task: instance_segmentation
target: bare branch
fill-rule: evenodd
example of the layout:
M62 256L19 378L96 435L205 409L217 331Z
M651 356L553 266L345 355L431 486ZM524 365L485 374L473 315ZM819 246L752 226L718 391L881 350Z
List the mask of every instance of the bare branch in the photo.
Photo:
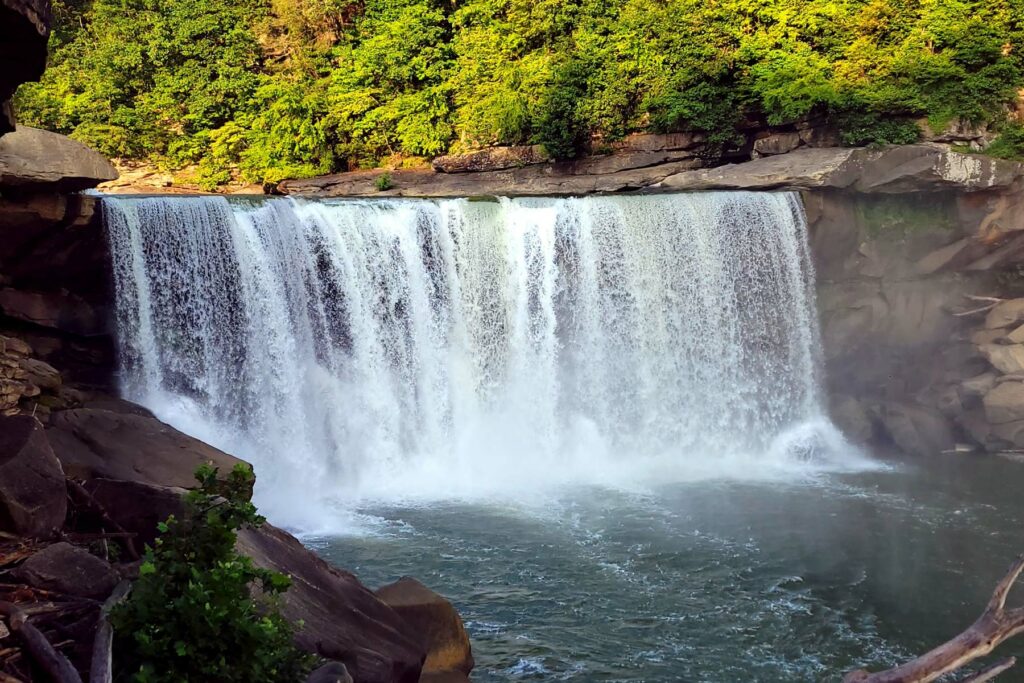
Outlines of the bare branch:
M929 683L948 673L956 671L978 658L990 653L1004 641L1024 632L1024 608L1005 610L1005 603L1010 590L1024 569L1024 554L1016 559L1005 576L999 581L983 613L970 627L954 638L913 660L889 670L876 673L869 673L862 670L852 672L843 679L845 683ZM994 666L976 675L988 674L988 678L968 679L976 682L990 680L1012 666L1015 661L996 671Z
M12 603L0 601L0 613L8 618L11 631L18 633L25 644L27 650L34 660L50 677L54 683L82 683L80 676L65 656L54 649L47 639L37 628L27 621L27 617L20 608Z

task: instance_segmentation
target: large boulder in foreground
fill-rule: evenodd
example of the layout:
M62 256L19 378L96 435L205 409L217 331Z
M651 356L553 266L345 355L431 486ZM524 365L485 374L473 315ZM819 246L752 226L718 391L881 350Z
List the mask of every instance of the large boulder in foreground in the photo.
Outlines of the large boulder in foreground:
M257 529L246 529L239 532L237 546L240 552L252 558L258 566L290 575L293 584L282 598L282 615L293 623L302 622L296 640L299 647L344 664L357 683L414 683L418 681L425 654L407 623L348 572L333 568L289 534L268 523Z
M378 589L376 593L380 599L398 613L416 634L427 656L423 666L423 674L454 672L468 675L474 666L471 644L460 616L451 603L412 577L403 577L398 581Z
M102 155L83 144L65 136L42 130L19 125L15 131L0 138L0 186L15 188L21 191L51 190L57 192L74 192L94 187L100 183L119 177L113 165Z
M190 488L196 485L194 472L202 464L211 463L225 473L243 461L183 433L149 415L87 407L61 411L55 414L47 431L50 441L68 476L77 479L110 479L160 486ZM133 405L125 402L126 410Z
M105 561L93 555L84 549L62 541L50 546L35 554L16 569L16 577L31 586L63 594L96 599L102 599L110 593L120 580L120 575Z
M25 536L48 537L63 526L66 513L66 490L64 472L49 443L42 425L33 417L25 415L0 418L0 530Z

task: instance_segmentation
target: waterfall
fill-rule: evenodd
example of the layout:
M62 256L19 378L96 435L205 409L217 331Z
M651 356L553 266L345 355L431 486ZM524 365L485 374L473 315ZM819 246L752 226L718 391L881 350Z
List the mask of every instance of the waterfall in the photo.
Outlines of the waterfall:
M103 205L114 265L123 393L176 426L256 464L262 505L283 521L305 522L304 513L329 501L405 497L487 496L560 484L610 483L639 478L653 482L729 469L739 474L761 465L832 456L843 444L823 414L819 383L819 344L805 222L798 198L793 194L706 193L634 197L474 200L376 200L228 199L221 197L107 197Z

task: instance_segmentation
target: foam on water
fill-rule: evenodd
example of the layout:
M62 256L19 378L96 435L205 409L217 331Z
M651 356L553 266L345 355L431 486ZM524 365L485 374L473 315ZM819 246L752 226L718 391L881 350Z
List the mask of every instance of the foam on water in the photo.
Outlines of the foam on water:
M366 500L517 499L562 486L595 485L629 488L699 478L787 478L810 471L856 466L858 458L824 416L820 391L818 334L804 216L795 194L710 193L702 194L574 199L309 201L290 199L230 201L222 197L105 198L104 206L114 263L124 393L171 424L257 464L259 503L275 521L301 528L330 528L342 510Z

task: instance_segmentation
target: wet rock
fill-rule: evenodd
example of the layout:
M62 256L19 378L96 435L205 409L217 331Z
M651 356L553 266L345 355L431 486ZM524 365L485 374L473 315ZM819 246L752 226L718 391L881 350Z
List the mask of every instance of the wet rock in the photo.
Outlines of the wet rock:
M991 344L980 347L980 351L997 370L1007 374L1019 372L1024 372L1024 345L1020 344L1005 345Z
M256 529L244 529L238 535L238 551L252 558L256 565L284 573L292 577L292 585L281 599L282 614L290 621L301 624L296 636L297 646L327 658L344 663L354 680L364 683L414 683L418 681L425 653L418 641L415 630L349 573L330 566L289 534L268 524Z
M853 397L845 396L832 400L831 415L834 423L843 433L849 439L854 443L865 444L871 440L874 434L874 424L870 416L861 403Z
M66 513L66 490L64 473L59 462L49 444L41 424L31 416L0 417L0 530L25 536L48 537L63 526Z
M990 372L986 372L963 381L960 386L962 394L966 397L977 398L981 398L995 386L997 377L995 373Z
M880 406L878 417L893 443L906 453L919 456L931 456L953 448L955 443L949 423L939 412L922 406L903 403L889 402Z
M1024 448L1024 420L1010 422L1001 424L993 425L991 433L995 437L1002 441L1009 447Z
M100 183L117 178L117 172L111 163L103 156L81 143L62 135L24 126L17 126L16 130L0 138L0 185L24 190L36 190L44 188L56 192L74 192L94 187Z
M144 415L91 408L80 408L58 412L53 417L46 433L68 476L80 479L112 479L161 486L189 488L196 486L194 472L201 464L212 463L225 475L237 464L243 461L189 436L154 418Z
M32 556L16 569L16 574L19 579L34 587L69 595L98 599L108 596L121 578L110 564L81 548L65 542L61 542L50 546Z
M1013 299L1001 303L994 307L987 315L985 321L985 328L989 330L999 328L1007 328L1017 326L1024 322L1024 299Z
M428 655L422 669L424 673L453 671L468 674L474 665L470 642L460 616L450 602L411 577L403 577L398 581L378 589L376 593L379 598L397 612L416 634Z
M313 671L309 676L306 683L353 683L353 680L344 664L337 662L329 662Z
M1024 419L1024 382L1004 382L996 386L984 396L983 401L986 417L991 424L996 425Z

